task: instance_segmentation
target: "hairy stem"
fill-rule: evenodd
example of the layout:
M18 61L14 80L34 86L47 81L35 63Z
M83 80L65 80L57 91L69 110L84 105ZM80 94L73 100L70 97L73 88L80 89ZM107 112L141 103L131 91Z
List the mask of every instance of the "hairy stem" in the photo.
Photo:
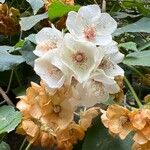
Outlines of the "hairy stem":
M10 105L14 107L15 107L15 106L6 94L4 90L0 87L0 93L6 102Z
M142 106L142 104L139 99L137 95L132 86L126 77L124 75L124 79L128 87L135 99L140 109Z

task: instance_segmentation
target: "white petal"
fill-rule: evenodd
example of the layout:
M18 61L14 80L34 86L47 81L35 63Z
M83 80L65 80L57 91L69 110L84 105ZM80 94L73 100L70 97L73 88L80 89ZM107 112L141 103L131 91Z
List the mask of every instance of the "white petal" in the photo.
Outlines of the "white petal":
M40 57L41 57L49 51L55 49L57 46L57 44L51 41L46 41L44 42L43 42L37 45L35 50L33 52L34 54Z
M103 70L107 76L114 77L119 75L124 76L124 70L115 63L110 60L110 59L106 57L107 58L104 58L101 62L100 66L98 68Z
M86 20L88 24L91 22L92 22L98 18L99 18L99 17L101 14L100 7L97 5L87 5L89 6L84 6L79 9L78 14L80 16Z
M35 35L37 36L35 36L37 44L40 44L41 42L48 41L56 41L60 38L62 38L62 33L60 31L53 27L54 28L46 27L44 28Z
M92 42L95 43L97 45L105 45L109 44L112 40L112 36L110 35L97 35L94 41Z
M113 83L115 84L106 84L104 85L107 90L110 94L114 94L119 92L120 90L120 88L117 83Z
M96 72L95 71L91 77L92 78L96 81L101 82L107 84L114 84L115 83L114 78L115 77L111 77L107 76L103 70L98 69Z
M107 35L111 34L116 30L117 26L117 22L107 13L101 13L100 21L99 19L96 26L96 30L97 29L99 35Z
M68 13L68 16L66 22L66 26L70 33L76 36L81 37L82 35L83 30L84 32L84 28L86 24L85 20L82 18L80 17L82 16L78 16L77 12L72 11Z
M121 53L120 53L116 42L113 41L107 45L103 46L100 46L99 49L104 51L105 55L109 57L111 60L112 61L116 63L118 63L122 62L123 58L124 60L124 55Z
M109 94L106 90L102 83L100 82L95 82L92 80L91 80L87 82L86 85L83 86L83 84L78 84L77 87L78 93L79 91L80 101L81 105L85 105L86 107L90 107L95 105L95 104L103 102L108 100L109 96Z
M48 51L61 46L63 39L63 33L58 30L52 25L52 28L47 28L49 27L44 28L36 34L35 38L37 43L36 49L32 52L36 55L40 57L44 55L44 54L48 52Z

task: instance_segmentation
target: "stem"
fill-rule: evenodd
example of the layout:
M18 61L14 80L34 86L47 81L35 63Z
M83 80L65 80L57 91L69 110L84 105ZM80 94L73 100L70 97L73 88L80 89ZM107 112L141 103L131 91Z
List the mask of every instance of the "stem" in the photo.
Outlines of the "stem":
M128 85L128 89L129 88L137 103L140 109L142 106L142 104L139 99L137 95L132 86L126 77L124 75L124 79L127 85Z
M96 0L92 0L94 1L94 3L98 5L97 1Z
M0 140L0 144L2 142L6 135L5 133L1 138Z
M14 72L16 76L18 83L21 88L22 84L20 80L16 70L14 70Z
M3 92L3 90L0 86L0 93L6 102L10 105L14 107L15 107L15 106L6 94L4 90Z
M25 150L29 150L31 146L32 143L29 143L25 149Z
M19 150L23 150L24 144L25 146L26 138L24 138L24 139L19 149Z
M8 85L6 92L7 94L9 92L12 81L13 75L13 71L12 69L11 73Z
M143 75L142 73L132 66L128 65L126 65L138 74L138 75L142 77L142 79L149 83L150 85L150 80Z
M140 51L144 50L149 47L150 47L150 41L148 42L142 46L141 47L140 46L138 50Z
M2 105L7 101L3 100L5 101L0 102L0 105Z
M102 12L106 12L106 0L102 0Z

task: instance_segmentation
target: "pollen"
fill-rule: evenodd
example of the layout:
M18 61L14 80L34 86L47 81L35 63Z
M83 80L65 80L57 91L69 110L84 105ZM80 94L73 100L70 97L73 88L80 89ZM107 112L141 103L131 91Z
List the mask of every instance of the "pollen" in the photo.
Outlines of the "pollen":
M121 116L119 119L120 123L122 126L126 124L129 120L130 119L126 116Z
M85 62L87 59L86 55L82 52L76 52L76 53L72 55L73 61L78 64L82 65L84 62L85 64Z
M44 42L38 45L39 48L46 52L57 47L56 43L49 41L45 41L47 42Z
M96 28L95 27L87 26L84 30L84 35L87 40L91 41L95 39L96 35Z
M54 113L58 114L59 113L61 112L61 106L59 105L54 105L53 108Z
M60 69L54 66L51 68L51 66L48 70L48 74L55 79L57 79L61 77L62 75L62 73Z

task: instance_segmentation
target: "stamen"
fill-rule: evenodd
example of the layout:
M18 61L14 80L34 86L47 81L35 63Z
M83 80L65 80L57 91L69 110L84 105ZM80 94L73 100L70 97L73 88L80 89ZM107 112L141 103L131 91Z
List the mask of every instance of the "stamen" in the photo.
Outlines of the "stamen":
M54 105L53 108L54 113L60 113L61 111L61 106L59 105Z
M94 40L96 36L96 28L95 27L87 26L84 30L84 34L86 39L90 41Z
M81 65L85 63L87 59L87 58L83 52L76 52L76 53L72 55L73 61L78 64Z

